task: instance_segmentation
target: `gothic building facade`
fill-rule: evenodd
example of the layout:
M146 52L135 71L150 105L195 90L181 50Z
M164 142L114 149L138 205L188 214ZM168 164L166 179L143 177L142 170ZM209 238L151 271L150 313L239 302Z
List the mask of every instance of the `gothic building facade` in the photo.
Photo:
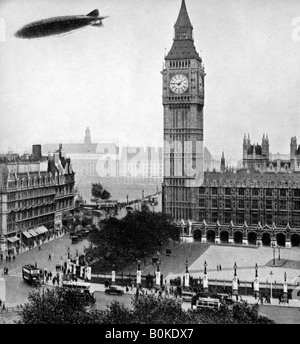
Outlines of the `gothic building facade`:
M185 1L183 0L175 27L175 36L171 50L165 58L165 64L163 72L164 142L164 176L162 202L163 212L171 215L176 223L182 228L182 236L187 240L199 240L206 242L263 245L267 246L276 245L288 247L300 245L300 176L297 161L300 150L297 146L296 138L292 138L290 160L286 161L273 160L270 152L268 135L263 135L262 144L251 144L249 135L243 139L243 168L237 171L229 170L225 167L225 157L222 153L220 172L203 172L201 145L203 138L204 79L205 75L202 59L196 51L193 39L193 28L186 9ZM185 145L186 140L190 145Z
M296 136L291 138L290 149L290 154L272 154L269 149L269 140L268 135L263 135L262 141L262 145L256 144L251 144L249 133L247 139L245 133L243 141L243 154L242 167L248 169L252 169L264 172L289 172L300 171L300 146L297 148L297 140Z

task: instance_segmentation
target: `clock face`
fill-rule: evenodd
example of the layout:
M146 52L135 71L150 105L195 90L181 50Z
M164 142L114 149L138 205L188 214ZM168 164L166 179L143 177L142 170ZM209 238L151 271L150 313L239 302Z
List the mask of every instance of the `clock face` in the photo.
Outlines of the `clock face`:
M170 88L174 93L179 94L180 94L186 91L188 87L188 80L186 76L181 74L180 74L173 76L170 82Z

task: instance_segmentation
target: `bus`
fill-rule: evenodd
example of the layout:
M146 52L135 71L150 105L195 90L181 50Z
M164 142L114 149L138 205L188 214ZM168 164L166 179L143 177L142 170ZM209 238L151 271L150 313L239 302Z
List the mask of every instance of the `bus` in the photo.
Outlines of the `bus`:
M93 303L95 303L96 299L95 300L94 292L91 291L91 283L82 282L64 281L62 283L63 288L64 287L70 289L77 290L81 291L83 295L87 296L88 299Z
M208 309L219 310L221 304L219 299L217 298L199 298L196 304L196 308L197 310L206 309L204 308Z

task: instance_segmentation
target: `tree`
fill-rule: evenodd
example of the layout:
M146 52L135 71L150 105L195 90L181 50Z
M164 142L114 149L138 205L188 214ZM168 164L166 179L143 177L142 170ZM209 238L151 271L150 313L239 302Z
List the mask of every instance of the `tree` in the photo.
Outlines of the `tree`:
M106 190L103 190L102 192L101 199L103 200L107 200L111 198L111 194Z
M266 324L274 322L267 318L259 315L256 307L243 302L236 305L239 310L230 311L228 308L222 308L218 311L208 309L204 309L200 312L196 313L191 310L186 311L182 309L181 300L167 297L159 297L152 295L141 295L137 298L132 298L132 305L131 309L126 308L117 301L113 301L104 311L100 311L98 321L103 324L191 324Z
M91 193L93 197L97 198L101 198L101 197L103 190L103 185L102 187L101 183L92 183L92 188Z
M102 199L103 200L108 200L111 196L111 194L106 190L105 190L101 184L102 183L92 183L92 188L91 193L93 197Z
M160 213L154 213L144 209L141 211L136 211L133 213L129 213L122 219L111 218L105 219L100 221L99 226L101 230L92 234L89 239L95 246L93 250L89 250L87 257L91 261L97 258L100 259L92 268L99 271L110 270L113 264L121 268L137 260L143 260L146 256L154 253L170 240L179 238L179 229L171 223L170 218L164 214Z
M47 289L42 296L38 291L36 291L31 293L28 298L30 303L25 304L20 315L21 319L17 322L24 324L85 324L94 323L97 316L96 312L89 309L92 306L91 301L84 297L84 294L77 290L72 290L62 287L58 287L51 290Z
M274 322L258 314L257 307L249 305L245 302L236 304L232 312L225 307L223 307L218 311L205 309L197 314L190 310L186 311L182 309L181 301L172 297L168 297L152 295L141 295L132 298L132 307L128 309L115 300L104 310L91 309L91 303L85 299L80 291L67 289L62 287L59 287L52 290L47 290L43 296L38 292L31 293L29 297L29 303L26 304L20 314L21 319L16 323L23 324L234 324L249 323L262 324L272 323Z

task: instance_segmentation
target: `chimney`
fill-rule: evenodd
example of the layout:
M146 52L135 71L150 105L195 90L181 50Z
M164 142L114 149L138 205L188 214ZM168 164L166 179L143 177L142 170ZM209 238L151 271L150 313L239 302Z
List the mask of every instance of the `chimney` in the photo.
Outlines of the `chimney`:
M32 156L34 161L40 161L42 157L42 152L41 145L39 144L35 145L33 145L32 148Z

